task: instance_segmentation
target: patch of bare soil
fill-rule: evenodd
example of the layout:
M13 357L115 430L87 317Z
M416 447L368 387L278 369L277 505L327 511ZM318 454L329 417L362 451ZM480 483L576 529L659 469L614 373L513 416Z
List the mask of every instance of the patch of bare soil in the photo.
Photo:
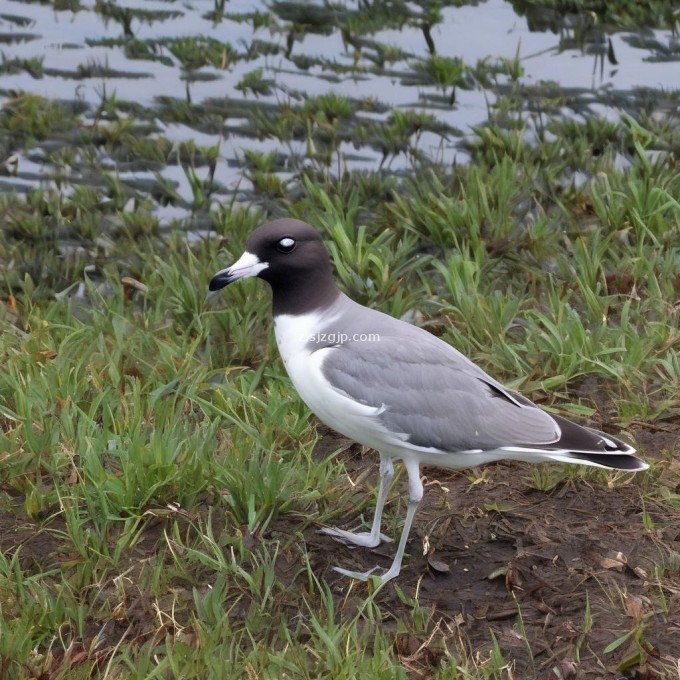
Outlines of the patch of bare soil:
M468 657L488 657L494 633L506 661L513 662L512 677L551 678L668 678L668 668L677 668L680 651L680 512L654 501L654 493L643 494L644 475L623 476L613 485L568 476L548 491L536 490L529 464L501 463L486 467L473 484L468 474L424 468L426 495L415 520L407 555L396 583L410 597L432 610L427 630L416 631L411 622L412 606L402 602L392 584L383 587L376 598L385 613L405 623L414 633L398 638L397 650L416 677L429 677L443 660L443 650L467 649ZM305 535L320 573L332 583L339 598L347 592L351 582L330 570L334 564L362 572L376 565L390 566L395 543L383 545L374 550L351 549L311 530ZM397 540L405 507L405 474L395 486L385 514L389 529ZM639 440L648 454L677 443L664 432L646 432ZM658 465L677 483L680 465L666 458ZM377 467L374 453L347 462L348 469L373 463ZM367 585L353 583L353 597L365 595ZM653 523L643 524L643 511Z
M103 670L123 640L132 640L139 646L156 635L161 642L167 628L157 626L152 595L139 589L134 582L145 560L150 559L164 543L162 533L164 525L162 521L148 521L135 545L125 554L123 567L126 577L115 586L108 572L108 558L93 553L89 561L93 569L107 575L105 581L97 591L81 592L84 601L95 599L101 608L101 617L84 619L82 638L76 631L75 626L62 626L39 665L39 669L24 667L41 680L50 680L83 665L90 667L93 673ZM85 563L86 558L74 551L68 539L66 524L61 516L52 517L41 522L27 516L20 503L22 497L18 496L13 511L0 516L0 550L7 559L17 558L21 570L27 574L51 573L43 579L45 583L60 583L64 587L78 588L68 583L72 565ZM4 673L5 667L0 662L0 678L13 677ZM65 647L62 641L69 641ZM186 599L191 600L190 592Z
M609 486L603 477L593 481L563 474L558 466L547 490L539 490L530 465L507 463L490 465L473 473L424 468L426 495L417 514L400 576L377 593L385 631L394 631L396 653L413 678L431 678L448 660L447 652L459 661L488 659L494 636L510 669L506 677L551 680L587 678L676 678L680 652L680 462L672 459L678 436L665 428L638 432L637 440L647 455L659 456L659 463L647 474L621 476ZM103 556L101 564L93 564L105 581L93 596L101 606L102 617L86 621L83 640L73 634L67 648L53 644L40 678L56 677L61 670L85 664L102 668L123 640L138 644L159 644L175 625L186 626L194 610L192 587L201 587L202 577L196 573L197 583L175 583L171 592L155 601L138 578L146 563L160 557L172 565L163 531L175 520L189 540L205 518L162 510L140 528L140 533L113 572ZM31 520L23 512L19 498L11 511L0 516L0 549L8 559L17 553L21 568L32 574L53 570L55 580L68 577L69 565L85 558L69 552L63 519L57 515L42 523ZM339 613L351 617L364 602L373 585L350 580L331 570L336 565L359 571L391 564L395 543L385 544L374 550L351 549L318 532L312 523L304 531L305 548L315 572L331 584ZM321 458L343 448L346 468L357 486L342 513L348 529L356 526L359 514L355 505L374 493L378 455L332 433L325 434L315 453ZM288 586L290 619L295 619L298 591L306 591L306 580L294 542L305 520L291 515L275 519L265 532L269 538L286 537L276 563L277 576ZM396 482L387 505L383 531L398 540L405 509L406 479L404 474ZM241 596L225 605L234 617L245 616L252 602ZM157 609L176 612L176 620L157 625ZM220 537L226 519L214 512L213 532ZM243 540L255 550L261 537L249 535L243 526ZM414 598L427 616L414 617Z

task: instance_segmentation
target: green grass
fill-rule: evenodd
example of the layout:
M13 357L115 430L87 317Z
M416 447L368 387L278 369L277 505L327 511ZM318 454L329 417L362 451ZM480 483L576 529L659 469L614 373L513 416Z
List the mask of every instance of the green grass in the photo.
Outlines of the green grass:
M6 677L89 677L95 667L110 677L216 677L221 672L269 677L407 677L391 633L382 624L387 613L370 597L347 611L318 574L305 546L304 529L339 520L338 508L363 502L345 485L341 457L318 459L312 455L318 436L306 408L295 398L274 349L264 289L254 281L228 290L225 304L206 306L204 296L209 275L238 256L246 235L264 218L258 210L225 209L212 217L225 240L189 248L178 231L169 241L123 230L97 277L81 274L76 260L69 275L84 281L83 298L49 295L64 277L55 266L37 277L8 268L0 357L5 368L0 377L3 506L20 531L38 532L51 548L39 558L25 554L21 540L6 542L0 567L3 633L0 639L0 668ZM407 180L381 204L364 201L365 178L348 177L327 189L308 181L301 201L284 200L280 210L311 220L325 232L340 283L355 299L398 316L415 312L419 320L506 381L558 409L566 401L624 430L665 421L676 407L680 373L677 311L673 305L679 263L673 235L680 224L677 172L670 162L651 164L638 152L630 169L557 194L544 168L542 179L525 158L539 150L520 146L487 164L481 147L476 162L449 178L426 171ZM35 192L27 203L5 196L5 208L17 225L3 240L4 258L15 256L37 229L33 255L49 263L54 246L44 240L45 217L77 230L78 220L99 209L101 198L87 189L63 198ZM504 677L505 658L496 639L485 657L445 643L433 657L442 677ZM578 474L567 468L555 478L535 474L532 485L547 492ZM574 395L581 382L594 377L608 406ZM641 644L643 619L608 646ZM107 204L109 216L129 219L121 204ZM671 503L673 493L662 499L649 487L654 502ZM143 285L124 286L122 275L132 276ZM434 624L425 617L423 633L430 636ZM530 198L534 219L521 214ZM578 649L592 624L586 618ZM416 619L399 623L409 632Z
M0 112L0 161L19 149L50 168L43 187L0 196L0 611L0 679L143 678L535 678L574 662L579 672L677 678L680 551L677 544L680 468L676 462L679 406L680 180L677 114L657 115L678 94L643 91L614 103L626 112L619 121L559 115L566 109L582 111L583 99L550 83L526 84L520 60L481 60L476 67L434 53L439 8L429 4L417 17L400 1L391 10L370 2L342 16L342 38L355 52L355 64L323 64L321 57L294 56L338 74L403 62L412 72L392 74L449 107L457 89L481 82L499 86L487 121L460 141L471 162L451 168L424 156L420 139L427 133L448 143L462 133L413 108L391 110L375 98L351 99L333 92L305 98L254 66L237 83L246 100L223 97L193 103L176 92L147 109L103 88L100 105L82 125L83 107L14 91ZM411 320L458 347L494 376L553 410L637 440L652 469L635 477L563 466L492 466L455 475L426 469L428 506L419 514L401 578L380 590L339 578L329 568L340 560L377 562L377 555L346 551L316 537L316 528L371 515L374 461L324 434L295 394L276 352L265 285L252 280L229 288L217 303L204 299L211 275L239 256L247 236L260 222L285 215L306 219L323 231L341 288L362 304ZM268 14L242 15L263 33L249 46L186 38L143 41L133 37L142 24L173 19L179 11L133 10L98 1L97 12L120 25L122 37L98 44L124 45L129 57L193 70L233 68L234 61L282 52L265 40L268 25L294 33L335 31L337 14L331 5L306 13L292 3L274 3ZM236 190L225 201L214 179L230 117L247 121L239 135L276 141L276 151L242 150L243 175L254 187L246 203ZM466 556L505 545L510 551L478 578L503 612L495 619L483 597L465 599ZM658 4L622 6L617 16L579 2L576 8L618 28L638 21L672 25ZM423 31L425 58L371 40L370 32L407 23ZM155 117L216 134L216 144L173 143L160 132ZM353 144L382 152L382 167L360 172L348 169L341 149ZM101 156L157 175L146 183L124 180ZM386 508L386 533L397 535L404 507L395 491ZM4 58L1 69L40 76L47 64ZM168 165L179 165L190 189L188 199L160 173ZM560 659L543 647L549 619L559 621ZM426 567L432 548L453 572L449 582ZM628 555L626 571L602 565L599 552ZM595 522L579 533L578 519L599 500L604 504ZM184 207L184 218L159 219L159 205ZM553 590L565 598L554 605L530 597ZM399 156L409 168L391 174L385 167ZM188 240L187 230L209 230L210 238ZM219 23L226 4L216 0L211 17ZM572 583L550 581L550 573L575 575ZM575 546L557 546L575 526ZM420 538L430 545L428 557L421 557ZM277 105L259 99L282 93ZM546 579L531 589L532 573ZM582 563L592 553L596 569Z

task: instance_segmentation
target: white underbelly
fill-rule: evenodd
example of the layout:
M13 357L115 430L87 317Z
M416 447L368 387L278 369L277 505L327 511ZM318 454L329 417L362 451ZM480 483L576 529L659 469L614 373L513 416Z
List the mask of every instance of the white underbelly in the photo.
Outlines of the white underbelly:
M365 445L384 450L392 436L384 427L377 418L383 409L361 404L334 389L325 377L321 369L323 361L329 352L337 351L334 347L320 347L316 349L314 343L308 341L318 329L332 323L333 319L325 319L316 314L294 316L280 315L275 318L275 333L278 347L287 372L301 398L320 420L337 431Z
M385 408L385 404L378 407L361 404L333 387L322 373L323 360L332 352L343 350L333 347L316 346L310 339L321 329L333 328L335 318L316 314L305 315L280 315L275 318L275 333L278 347L287 372L301 398L320 420L337 431L356 441L393 457L416 460L423 463L456 469L468 467L488 460L488 456L481 456L481 451L461 452L465 455L451 454L436 449L415 446L407 442L408 433L390 432L378 418Z

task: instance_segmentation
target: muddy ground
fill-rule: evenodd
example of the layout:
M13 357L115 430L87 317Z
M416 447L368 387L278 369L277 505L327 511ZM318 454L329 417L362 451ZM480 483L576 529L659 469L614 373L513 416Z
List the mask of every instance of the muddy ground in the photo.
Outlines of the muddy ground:
M677 666L680 653L680 512L645 500L643 476L623 475L610 487L599 478L593 482L569 475L547 492L534 488L531 465L510 462L489 465L473 474L424 467L426 494L414 523L409 550L397 582L408 596L416 596L423 607L432 608L428 634L401 635L396 642L405 663L420 675L439 662L446 646L451 653L460 639L470 654L488 655L493 632L507 661L514 662L514 677L551 678L657 677L659 666ZM347 583L327 568L333 564L362 571L378 564L387 568L391 562L394 543L373 550L349 549L311 531L306 536L320 573L329 580L340 597L347 589ZM671 460L677 449L678 435L671 429L635 432L640 449L650 456L657 452L676 480L680 462ZM406 479L404 474L393 490L385 515L396 540L405 508ZM408 619L411 611L389 586L377 594L380 607L397 618ZM347 461L348 471L375 462L375 454L353 447L354 461ZM603 650L630 631L631 636L608 654ZM653 522L653 528L644 528L642 517L644 510ZM360 598L366 586L355 585L354 595ZM588 624L587 607L593 623Z
M382 627L394 631L395 650L412 677L431 677L447 663L447 653L462 661L462 655L483 660L490 656L494 636L509 667L507 678L668 678L668 668L677 667L680 654L680 511L645 499L645 485L680 479L674 430L639 430L635 436L643 452L660 457L658 480L622 474L612 485L603 477L577 477L556 467L552 489L538 490L529 465L499 462L474 471L451 472L424 467L425 498L416 517L402 571L396 582L407 598L401 597L391 582L375 596L384 617ZM348 548L321 534L312 523L303 533L314 572L330 584L341 616L350 616L362 605L373 586L350 580L332 571L334 564L358 571L391 564L394 542L372 550ZM9 557L21 546L21 566L29 571L53 568L66 560L58 534L64 524L59 517L38 525L20 512L21 498L17 498L16 512L0 516L0 549ZM96 639L102 664L122 637L135 637L141 645L170 631L155 628L153 600L137 593L121 620L86 624L88 638L68 651L72 655L81 649L83 662L93 662L92 641ZM372 492L377 475L377 455L327 431L317 447L319 457L339 448L350 478L360 478L355 501ZM386 506L384 532L398 538L405 507L406 475L399 476ZM143 537L129 553L130 565L150 558L163 544L163 521L151 522ZM283 582L299 573L299 545L282 549L277 569ZM277 519L269 528L270 536L292 536L300 524L290 517ZM350 504L339 515L347 518L346 528L356 527L357 510ZM413 597L421 606L420 625L415 624ZM56 664L63 653L56 645L53 652ZM628 634L614 650L611 644ZM647 527L643 524L643 511L648 515Z

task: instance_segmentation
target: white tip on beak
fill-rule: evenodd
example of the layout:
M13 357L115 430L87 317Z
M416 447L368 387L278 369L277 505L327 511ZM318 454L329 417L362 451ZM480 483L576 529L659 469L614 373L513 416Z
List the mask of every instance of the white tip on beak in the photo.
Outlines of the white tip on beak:
M245 251L238 261L231 266L218 272L211 280L209 286L209 291L214 292L219 290L236 280L245 278L254 277L269 266L266 262L261 262L257 256Z

